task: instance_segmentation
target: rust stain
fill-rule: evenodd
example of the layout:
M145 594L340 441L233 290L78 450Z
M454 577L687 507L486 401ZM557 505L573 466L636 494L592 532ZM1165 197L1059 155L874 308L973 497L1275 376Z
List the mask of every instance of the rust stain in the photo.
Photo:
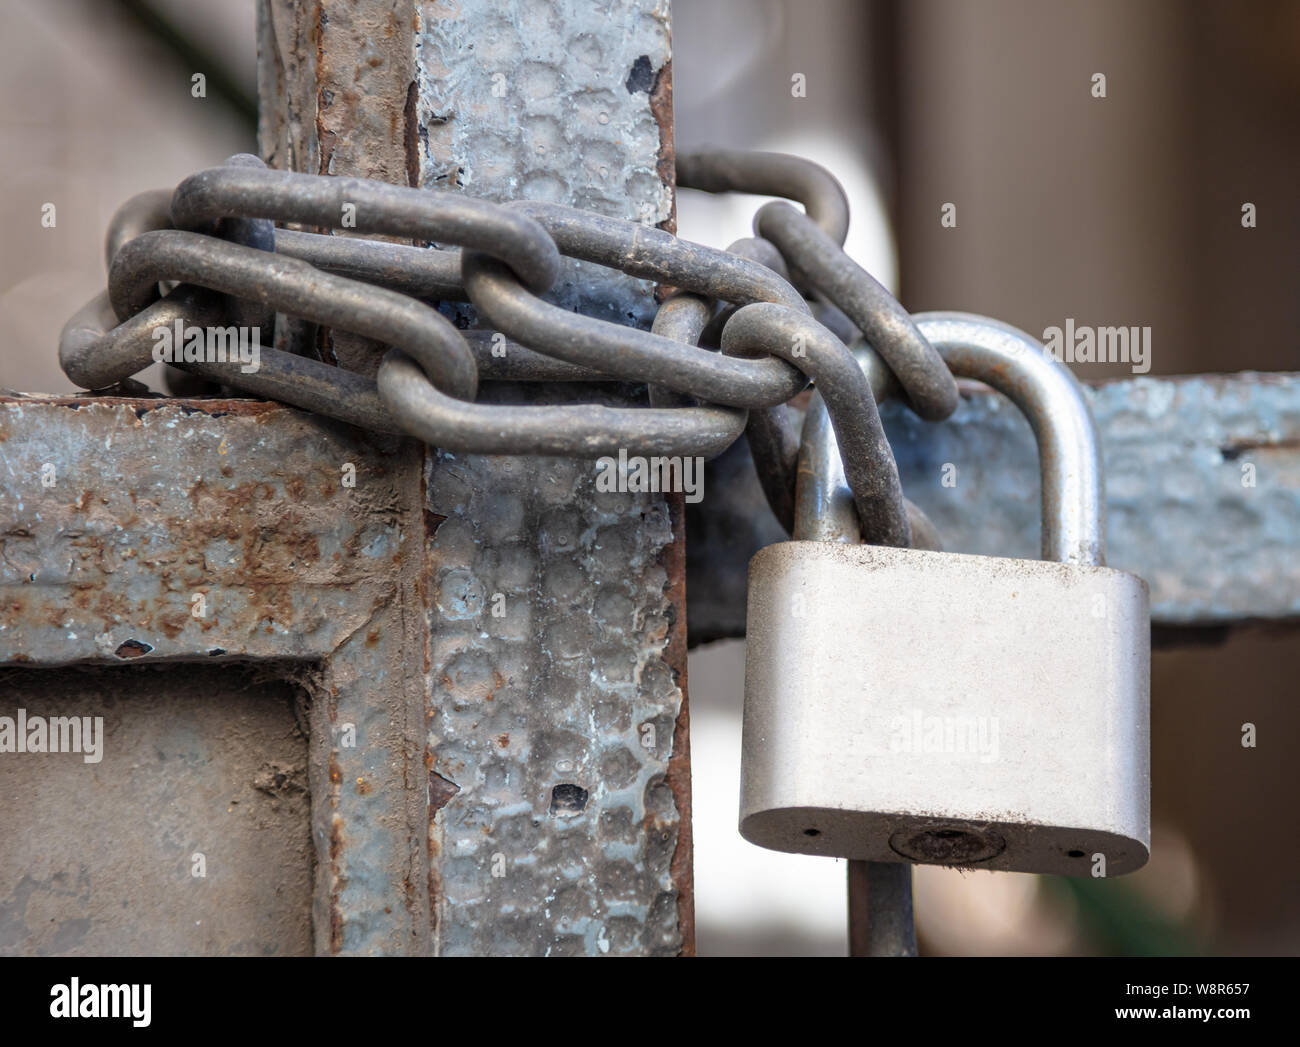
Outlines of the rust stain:
M139 417L158 410L177 411L183 414L197 414L215 418L229 416L262 418L279 413L292 413L293 409L272 401L241 399L215 399L193 400L170 398L116 397L96 396L48 396L34 397L0 394L0 405L16 404L28 407L58 407L76 411L95 406L129 409Z
M671 206L669 216L659 223L659 227L671 233L676 233L675 142L674 138L672 62L670 58L658 71L649 97L651 112L659 128L660 146L657 155L656 169L660 179L670 190Z
M278 461L264 478L234 484L211 473L192 482L184 494L188 504L184 512L160 511L157 496L130 490L127 513L113 512L114 499L99 489L81 486L61 497L54 513L41 523L40 537L55 537L70 553L74 573L67 585L38 590L37 598L0 602L0 621L7 625L35 623L54 628L90 625L97 617L104 632L130 627L138 637L165 637L168 641L198 631L248 632L301 623L293 594L304 580L345 581L342 571L362 560L363 527L350 528L344 541L347 556L333 555L322 576L321 534L336 528L337 510L326 513L320 502L311 502L302 463ZM100 409L91 429L120 428L123 418L162 410L173 419L179 414L253 417L258 425L286 410L276 405L250 401L205 401L196 409L187 400L164 403L98 397L40 399L40 407L60 409L76 402L81 410ZM192 593L205 592L215 570L221 574L221 588L238 592L219 624L213 609L198 617L192 614ZM157 583L157 594L143 599L127 598L125 587L102 582L128 565L132 572L145 572ZM20 542L33 543L37 537L29 527L12 527L0 535L0 546L14 556ZM376 507L351 497L345 512L359 524ZM129 647L118 657L142 657L145 652ZM258 438L245 427L242 436L255 448ZM232 466L223 464L220 472L228 479ZM106 516L115 524L110 532L103 526ZM160 544L149 539L160 534L167 538Z
M1240 438L1227 440L1219 449L1224 461L1234 461L1246 453L1253 451L1292 451L1300 449L1300 437L1286 437L1281 439L1264 437L1265 438Z
M343 836L342 819L336 814L332 817L330 837L330 902L329 906L330 922L329 950L333 955L341 952L343 945L343 920L340 906L341 886L340 865L345 844Z
M671 518L673 540L659 555L667 577L666 594L669 604L666 647L663 655L681 692L681 703L674 728L673 749L665 776L677 807L679 823L676 845L670 865L670 876L676 889L678 925L682 940L681 956L695 955L695 925L693 873L693 841L687 662L685 539L685 505L682 493L665 495ZM668 217L658 225L667 231L676 234L676 184L672 64L671 57L658 71L649 96L651 112L659 128L657 174L670 191L671 208ZM675 289L659 284L654 293L660 302Z
M675 800L679 821L676 845L670 865L670 874L677 893L678 924L682 939L681 956L693 956L695 952L695 919L693 885L693 842L687 653L685 542L685 496L681 492L666 495L674 540L661 552L660 561L667 574L666 596L669 602L669 627L664 657L681 692L681 704L674 728L673 751L668 763L666 778Z
M350 947L355 932L353 912L340 912L340 894L355 856L344 852L343 818L353 818L367 789L386 798L383 817L393 831L414 812L419 797L421 740L407 738L401 714L407 710L419 665L412 648L411 573L398 557L396 577L387 558L375 559L364 548L377 521L408 538L419 509L411 497L415 473L404 453L393 467L383 468L381 456L393 453L389 441L373 446L364 435L354 434L359 448L374 448L365 465L366 482L353 491L341 489L339 470L300 468L298 482L282 484L287 501L320 496L302 521L287 515L274 521L278 535L263 542L257 552L276 561L257 578L256 607L277 621L289 605L280 605L275 583L294 581L300 593L305 569L333 578L336 564L365 564L364 584L384 590L382 618L365 622L355 640L368 649L362 661L382 660L394 666L399 684L385 684L365 701L383 703L392 713L392 734L404 742L382 770L359 777L350 752L329 755L330 800L335 820L321 889L329 908L329 953L344 951L344 925ZM413 31L417 14L396 4L358 5L349 0L312 0L299 4L284 4L301 36L294 53L301 56L289 93L303 116L286 129L288 167L318 174L374 178L399 185L408 179L403 142L412 131L403 125L413 73ZM384 907L392 946L411 948L411 942L401 940L417 923L400 921L399 890L412 917L423 908L424 873L417 870L425 848L413 819L404 823L411 834L406 851L381 872L392 902ZM372 376L380 360L371 347L321 326L317 335L323 358ZM346 720L357 699L354 681L327 676L320 687L330 722ZM358 526L342 535L320 526L321 508L356 516ZM266 520L271 502L253 509L258 525ZM407 781L417 789L414 799L401 785ZM358 825L357 830L368 839L373 827ZM389 583L400 585L400 596L386 588ZM340 709L340 689L348 692Z
M428 474L422 463L417 470L418 477L417 488L424 529L419 547L420 551L419 569L414 577L417 605L422 611L431 607L431 588L433 584L434 567L429 552L432 540L437 528L446 517L429 511ZM432 631L425 627L422 632L423 679L427 681L432 671ZM431 770L433 755L426 740L426 767ZM426 721L431 722L435 713L431 703L426 703ZM430 896L431 910L435 905L435 895Z
M670 209L668 216L658 223L658 227L675 235L677 228L675 150L674 126L672 97L673 93L672 63L670 58L660 69L656 75L649 97L651 113L658 126L660 143L656 159L656 171L660 180L669 189ZM669 284L655 284L654 297L656 302L661 303L673 294L677 289Z
M419 187L420 178L418 124L418 89L416 81L412 80L408 85L405 102L402 111L403 130L402 139L404 148L405 168L408 187ZM395 124L397 115L395 109L391 115ZM393 140L397 138L394 127Z
M427 838L427 859L428 869L427 886L429 906L429 923L431 935L436 936L439 922L439 905L443 892L443 888L438 859L440 855L440 849L431 824Z
M326 66L324 40L324 29L326 21L323 11L323 0L317 0L314 7L312 33L316 47L316 71L317 109L315 121L316 135L320 152L318 174L329 174L333 150L334 134L326 128L323 112L331 103L330 93L325 85L324 70Z
M343 880L341 869L345 844L342 818L337 812L342 775L336 750L331 750L329 755L328 774L330 785L329 803L331 811L329 842L329 953L338 954L343 948L343 919L340 903Z
M429 772L429 803L430 821L460 790L459 785L434 771Z
M153 622L159 630L169 639L174 639L181 634L189 623L196 620L187 612L183 611L174 611L169 614L159 614L154 617ZM206 621L202 624L210 628L211 623Z
M128 639L119 645L115 652L118 658L128 659L140 657L149 653L153 650L153 646L135 639Z
M23 620L27 614L27 608L24 599L10 598L0 602L0 622L7 627L13 627Z

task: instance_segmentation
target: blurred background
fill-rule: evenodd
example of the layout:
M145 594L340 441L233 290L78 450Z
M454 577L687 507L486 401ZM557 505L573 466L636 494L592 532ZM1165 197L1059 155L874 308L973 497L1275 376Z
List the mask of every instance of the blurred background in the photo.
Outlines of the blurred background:
M673 0L677 148L706 144L798 152L827 165L846 185L854 211L848 250L914 310L959 309L991 314L1033 333L1064 323L1152 327L1151 374L1300 369L1300 135L1300 3L1295 0L870 0ZM1153 655L1153 858L1145 870L1113 883L918 868L915 880L921 951L933 954L1292 954L1300 950L1300 834L1292 805L1300 779L1287 739L1300 738L1300 648L1294 634L1259 626ZM7 205L0 268L0 389L70 392L54 356L62 322L104 284L103 232L116 207L135 191L162 186L256 144L256 0L0 0L0 197ZM762 852L736 833L743 643L730 640L694 650L690 663L699 953L844 954L844 863ZM681 194L679 233L720 247L745 234L757 200ZM1075 365L1084 380L1127 375L1126 365ZM1269 725L1255 750L1240 747L1242 722ZM42 204L58 201L56 227L41 227ZM193 71L207 74L206 98L190 96ZM1258 227L1242 228L1241 206L1255 204ZM944 204L957 205L956 228L939 223ZM1093 74L1106 75L1106 97L1093 97ZM804 77L805 95L791 95L793 76Z

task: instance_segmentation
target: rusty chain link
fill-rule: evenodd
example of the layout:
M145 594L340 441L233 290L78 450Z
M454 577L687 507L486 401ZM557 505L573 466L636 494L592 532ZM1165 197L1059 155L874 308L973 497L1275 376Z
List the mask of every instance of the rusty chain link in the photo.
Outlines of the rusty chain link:
M950 371L900 304L842 251L849 218L847 199L835 178L814 163L781 154L711 151L678 156L681 187L780 196L804 205L804 213L781 201L766 204L754 219L756 236L724 251L689 242L663 230L560 205L522 201L502 205L451 192L411 189L373 181L274 171L247 154L185 179L173 192L154 190L127 200L107 230L108 288L69 320L60 339L60 360L67 377L89 390L110 387L152 364L160 330L237 324L257 330L262 348L255 370L206 359L174 359L174 366L237 389L378 431L408 434L453 452L597 457L625 451L714 457L746 431L769 503L787 529L793 527L799 438L785 404L812 381L826 406L865 541L905 546L923 520L904 498L873 393L898 392L924 419L941 420L955 409L958 394ZM578 314L544 300L560 274L562 256L597 264L669 287L649 332ZM485 380L645 383L649 405L479 403L479 382ZM371 341L383 355L374 378L276 347L271 330L278 314L281 325L324 325ZM469 301L483 326L460 331L435 306L447 300ZM437 245L424 247L284 228L288 224L395 237ZM845 345L857 328L867 340L857 356Z

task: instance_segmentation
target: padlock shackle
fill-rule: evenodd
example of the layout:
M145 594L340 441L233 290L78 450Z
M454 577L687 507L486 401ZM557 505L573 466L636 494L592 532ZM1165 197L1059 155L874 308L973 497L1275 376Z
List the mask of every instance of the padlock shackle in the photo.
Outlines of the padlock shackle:
M821 394L813 388L803 424L798 458L794 521L792 535L793 540L856 543L861 541L859 518L846 480L842 461L827 408ZM876 373L890 371L873 352L872 357ZM869 379L873 377L872 368L864 366Z
M981 381L1007 396L1028 420L1037 440L1042 486L1042 559L1084 566L1104 566L1104 477L1099 433L1082 386L1064 364L1050 356L1041 343L1020 329L980 315L956 312L930 312L913 316L922 334L936 348L955 376ZM815 394L805 426L800 454L795 537L810 540L850 540L856 526L851 500L847 499L837 447L823 408ZM878 402L897 394L898 385L889 369L871 349L857 353Z
M1007 396L1028 420L1036 438L1040 462L1042 510L1041 555L1044 560L1080 565L1100 566L1105 563L1104 478L1100 436L1083 388L1068 368L1049 354L1041 342L1015 327L979 315L957 312L920 313L914 318L923 334L937 349L955 376L979 380Z
M798 456L794 522L792 536L795 540L857 543L862 540L861 527L856 504L846 478L830 415L821 394L813 389L805 416ZM942 543L935 526L921 509L908 499L904 498L913 548L942 551ZM893 382L893 391L900 389L888 367L869 349L855 354L873 385L886 379Z

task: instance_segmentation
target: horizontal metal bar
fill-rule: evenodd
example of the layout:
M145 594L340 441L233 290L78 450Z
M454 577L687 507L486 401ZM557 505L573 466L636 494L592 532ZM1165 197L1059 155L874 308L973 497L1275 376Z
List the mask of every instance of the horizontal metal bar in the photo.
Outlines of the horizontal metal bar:
M365 477L385 468L381 454L360 455L344 427L272 404L258 402L27 398L0 400L0 660L47 665L134 659L231 657L317 659L330 653L371 618L372 607L391 598L392 574L374 569L398 554L398 523L367 508ZM342 482L349 462L363 481L350 488Z
M1089 386L1089 400L1102 435L1105 458L1109 565L1139 574L1151 585L1152 623L1159 627L1224 626L1248 620L1300 619L1300 373L1242 374L1116 380ZM965 386L961 406L949 422L924 423L895 403L881 409L906 493L938 526L946 549L968 553L1036 558L1039 538L1039 483L1035 444L1029 425L1006 399L982 387ZM766 507L745 448L740 444L709 464L703 501L688 507L688 616L692 644L744 633L746 566L756 549L785 537Z

